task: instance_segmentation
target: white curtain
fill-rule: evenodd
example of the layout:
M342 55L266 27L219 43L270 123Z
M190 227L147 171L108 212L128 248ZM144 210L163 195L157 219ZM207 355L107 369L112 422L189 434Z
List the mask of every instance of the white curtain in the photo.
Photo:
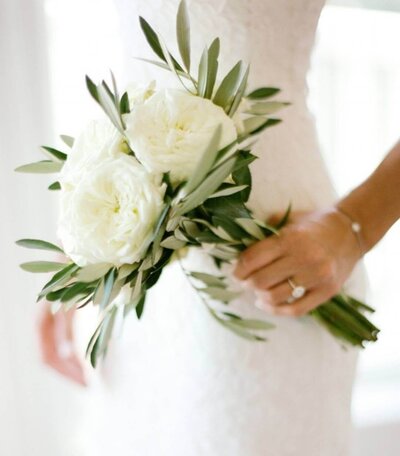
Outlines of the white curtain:
M14 240L24 237L36 237L54 240L54 214L52 201L43 178L30 175L19 175L13 172L14 167L27 162L39 160L38 145L51 142L52 135L51 126L50 99L45 40L46 34L42 0L0 0L0 59L1 65L0 104L0 320L0 454L6 456L79 456L74 444L74 417L78 403L82 397L76 388L57 377L40 363L35 332L35 315L38 311L35 296L43 279L34 277L18 269L18 264L41 254L16 247Z

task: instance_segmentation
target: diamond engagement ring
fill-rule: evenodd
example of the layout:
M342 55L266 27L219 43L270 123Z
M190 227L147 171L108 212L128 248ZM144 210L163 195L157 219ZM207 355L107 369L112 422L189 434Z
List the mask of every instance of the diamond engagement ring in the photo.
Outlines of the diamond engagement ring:
M288 282L292 289L291 296L286 300L289 304L296 300L297 299L303 297L306 292L306 288L303 286L297 285L290 279L288 279Z

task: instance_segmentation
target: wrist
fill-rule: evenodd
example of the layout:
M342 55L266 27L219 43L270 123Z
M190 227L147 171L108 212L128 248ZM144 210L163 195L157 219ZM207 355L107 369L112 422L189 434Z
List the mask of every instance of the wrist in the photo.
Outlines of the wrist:
M340 217L344 220L348 226L348 228L351 232L358 245L360 256L360 258L364 256L368 251L364 237L363 228L360 221L353 216L346 208L341 207L340 203L333 207L333 209L337 214Z

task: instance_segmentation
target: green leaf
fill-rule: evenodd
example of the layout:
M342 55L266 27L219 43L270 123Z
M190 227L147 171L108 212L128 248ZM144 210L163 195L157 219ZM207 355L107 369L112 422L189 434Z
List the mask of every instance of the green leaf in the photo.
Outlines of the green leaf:
M144 293L137 304L135 308L136 314L137 314L137 318L140 319L143 313L146 298L146 294Z
M188 72L190 71L190 28L189 17L185 0L182 0L179 5L177 15L176 30L178 46L183 62L185 67Z
M266 102L257 102L251 105L251 107L247 110L245 112L250 114L257 115L270 115L276 112L289 105L291 104L286 102L280 102L268 101Z
M241 337L251 340L260 341L264 341L267 339L265 338L247 331L245 328L239 327L235 323L241 320L234 318L229 320L220 318L215 312L215 311L209 308L211 314L216 321L225 327Z
M117 307L113 307L107 314L105 318L99 335L97 351L97 355L101 355L103 356L106 354L109 342L112 335L114 325L117 312Z
M17 167L15 170L16 172L31 173L35 173L48 174L55 173L59 172L62 168L63 164L62 162L57 162L50 160L44 160L37 162L31 163Z
M281 119L270 118L266 119L266 118L259 116L251 117L243 121L245 132L245 136L249 136L260 133L265 129L269 127L273 126L281 122Z
M214 88L217 75L218 67L219 43L219 38L216 38L212 43L209 48L205 47L200 60L198 72L198 96L210 99L213 93Z
M119 104L116 98L115 94L112 93L108 86L104 81L99 85L94 84L92 80L86 75L86 84L88 89L90 93L94 99L100 106L113 124L122 135L124 134L124 128L125 128L119 109Z
M161 242L161 246L168 249L175 250L179 249L183 247L187 244L187 241L180 240L178 239L174 236L169 236Z
M254 220L249 218L238 218L234 220L236 221L235 222L248 233L252 236L259 240L261 240L265 238L264 234L260 228Z
M204 179L209 172L213 165L219 152L218 147L221 139L222 131L222 126L219 124L215 129L210 140L200 158L191 176L186 184L183 189L185 195L187 195L197 188Z
M32 261L34 262L29 262L23 263L19 266L24 270L29 272L38 273L45 273L49 272L58 271L63 268L65 267L65 263L54 262L42 261Z
M87 88L89 92L93 98L97 103L100 103L100 101L96 84L86 75L85 78Z
M219 287L207 287L198 289L201 292L206 294L212 298L213 299L221 301L225 303L226 303L234 299L240 295L240 292L236 292Z
M89 287L90 288L87 283L79 282L75 283L66 289L65 290L60 297L60 301L64 303L72 300L77 297L77 296L86 294L86 293Z
M262 87L257 89L256 89L249 93L246 97L250 99L263 99L271 97L281 91L280 90L279 88L269 87Z
M231 105L239 85L242 66L242 61L240 61L234 65L234 66L224 78L218 88L213 100L214 103L222 107L224 110L229 111Z
M149 59L139 57L135 57L136 59L159 67L165 70L170 71L170 68L168 64L164 62L161 62ZM186 73L176 68L176 70L179 76L190 80L190 76Z
M69 147L72 148L74 143L74 138L70 136L66 135L60 135L60 137L65 144Z
M208 60L209 60L207 47L205 47L201 56L199 64L198 73L198 86L197 90L198 92L198 96L203 97L205 97L206 93L208 77Z
M56 181L57 182L54 182L50 185L49 185L48 189L52 191L57 190L61 190L61 186L60 182Z
M277 230L281 229L282 227L286 225L289 219L291 211L292 204L290 202L289 204L285 212L285 213L281 219L274 228Z
M52 291L57 287L65 284L69 281L71 277L79 268L76 264L72 263L64 268L58 272L52 277L48 283L46 283L39 295L39 299L46 295L48 293Z
M206 285L212 287L216 287L225 288L225 284L224 280L225 278L221 276L217 276L206 273L200 272L192 271L188 273L192 277L202 282Z
M113 95L114 100L114 104L117 104L119 100L119 94L115 77L112 71L110 69L110 74L113 88L113 92L112 92L108 89L108 93L109 91L111 95ZM107 85L103 80L103 85L107 88L108 88ZM119 113L119 107L118 105L117 110Z
M120 102L120 113L122 114L126 114L130 112L129 97L127 92L125 92L122 96Z
M118 280L121 280L126 278L131 275L132 272L136 270L139 266L139 263L136 263L132 264L125 264L121 266L118 270Z
M56 149L51 147L45 146L41 146L41 148L48 152L51 156L55 157L57 160L64 161L67 159L67 154Z
M123 135L125 127L121 118L119 110L119 105L117 108L114 95L110 93L110 91L107 87L103 80L103 83L97 87L97 91L99 99L99 103L102 108L111 121L120 133Z
M104 282L104 290L101 302L100 303L100 308L103 309L109 304L111 296L116 279L116 272L115 267L108 272Z
M267 330L275 328L277 326L272 323L266 321L255 319L243 319L239 320L236 320L234 324L237 326L249 329L263 330Z
M171 72L173 72L176 76L184 88L191 93L192 93L190 89L187 87L176 68L173 58L166 45L162 39L160 37L159 41L165 60L170 68Z
M231 118L235 113L239 106L244 94L247 84L249 73L250 67L248 64L247 67L243 75L240 83L237 90L228 113Z
M95 280L99 279L107 274L111 268L113 264L105 263L100 263L98 264L93 264L82 267L76 274L76 280L82 282L91 282Z
M180 204L174 208L175 215L182 215L191 210L197 207L205 201L210 195L216 191L221 184L230 174L235 164L236 157L231 157L224 163L210 173L197 188L184 199L181 204Z
M219 197L228 196L234 194L243 190L248 187L248 185L244 185L236 186L233 185L225 188L222 190L218 191L215 193L209 196L209 198L215 198Z
M47 250L59 252L64 253L62 249L59 247L49 242L41 240L35 239L21 239L16 241L16 244L23 247L28 248L42 250Z
M140 25L147 41L150 46L156 55L160 58L167 63L164 53L160 44L160 39L147 21L143 17L139 17ZM176 70L183 72L183 69L175 59L170 54L170 57Z
M218 69L218 59L220 48L220 42L219 38L215 38L208 50L207 75L207 83L205 92L204 97L210 99L212 96L216 80Z

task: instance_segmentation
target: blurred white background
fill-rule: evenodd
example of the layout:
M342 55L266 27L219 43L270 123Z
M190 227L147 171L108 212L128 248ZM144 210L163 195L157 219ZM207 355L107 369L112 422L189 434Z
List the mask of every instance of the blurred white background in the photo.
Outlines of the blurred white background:
M28 259L28 251L14 247L13 241L27 235L55 241L54 201L41 177L16 175L12 171L18 164L38 160L37 145L57 142L55 132L74 135L85 120L93 116L98 109L86 93L83 76L88 73L96 80L108 75L109 68L124 83L123 46L120 40L118 20L111 0L0 0L0 56L3 63L0 118L0 199L2 219L0 226L1 239L2 317L0 321L0 356L4 363L0 378L0 454L10 456L83 456L73 420L86 398L85 393L40 366L34 331L35 304L32 298L39 288L41 281L18 270L17 264ZM316 118L322 151L329 165L335 184L343 195L367 176L400 136L400 2L378 0L328 1L321 15L309 78L310 95L309 104ZM397 274L400 268L400 227L398 223L366 260L370 278L370 304L378 309L373 319L382 330L379 343L362 353L354 390L353 413L356 430L354 438L354 456L383 454L389 456L400 455L400 303Z

